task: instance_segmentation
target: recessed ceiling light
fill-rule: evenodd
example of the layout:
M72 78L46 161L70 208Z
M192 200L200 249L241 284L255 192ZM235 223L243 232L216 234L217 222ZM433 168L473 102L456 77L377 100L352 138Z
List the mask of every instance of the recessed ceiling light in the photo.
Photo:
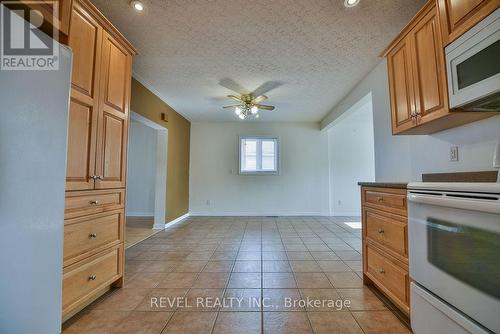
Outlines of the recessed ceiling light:
M130 2L130 4L134 9L138 11L142 11L144 10L144 6L141 1L135 0L134 0Z
M345 7L353 7L359 4L360 0L345 0L344 3Z

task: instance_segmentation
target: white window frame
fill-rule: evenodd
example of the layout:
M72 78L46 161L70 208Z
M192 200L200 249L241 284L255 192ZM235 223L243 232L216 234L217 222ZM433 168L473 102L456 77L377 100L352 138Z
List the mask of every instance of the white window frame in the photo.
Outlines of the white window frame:
M279 175L280 169L280 141L279 137L273 136L239 136L238 145L238 166L239 166L238 170L240 175ZM276 142L275 151L275 164L276 168L272 171L262 170L250 171L246 171L242 170L242 140L248 140L246 139L255 140L272 140ZM262 163L262 149L261 145L257 145L256 152L257 168L259 165L260 160L260 167Z

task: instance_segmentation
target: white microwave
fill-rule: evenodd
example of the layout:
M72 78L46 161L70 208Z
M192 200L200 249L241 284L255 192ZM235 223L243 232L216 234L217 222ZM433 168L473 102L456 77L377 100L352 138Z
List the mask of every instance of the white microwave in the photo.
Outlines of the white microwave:
M445 48L447 67L450 108L457 108L466 111L495 111L500 112L500 8L499 8Z

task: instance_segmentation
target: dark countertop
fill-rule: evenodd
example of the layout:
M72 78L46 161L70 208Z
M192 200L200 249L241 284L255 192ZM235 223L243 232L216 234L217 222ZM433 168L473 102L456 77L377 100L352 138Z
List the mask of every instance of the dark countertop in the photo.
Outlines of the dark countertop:
M373 187L391 188L406 189L408 183L400 183L382 182L358 182L358 185L362 186Z

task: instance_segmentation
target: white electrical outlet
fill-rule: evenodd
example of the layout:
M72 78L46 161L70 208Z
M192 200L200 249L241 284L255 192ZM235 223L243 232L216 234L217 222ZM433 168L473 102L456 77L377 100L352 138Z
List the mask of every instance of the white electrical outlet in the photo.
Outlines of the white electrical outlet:
M457 161L459 160L458 151L458 146L452 146L450 149L450 161Z
M500 138L497 142L494 154L493 166L496 168L500 168Z

